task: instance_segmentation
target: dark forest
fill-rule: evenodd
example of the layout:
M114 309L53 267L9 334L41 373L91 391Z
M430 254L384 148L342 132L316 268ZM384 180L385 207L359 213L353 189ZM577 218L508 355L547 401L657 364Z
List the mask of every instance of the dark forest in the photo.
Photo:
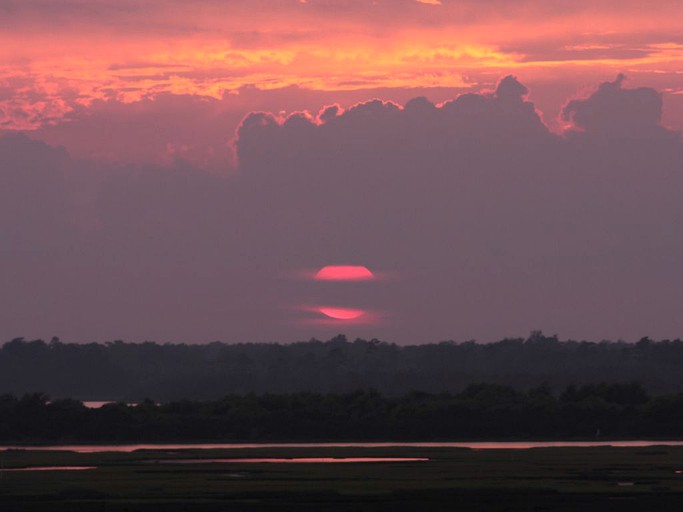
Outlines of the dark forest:
M523 393L512 388L493 384L473 384L457 395L414 392L400 397L390 398L373 391L359 391L342 395L309 393L229 395L214 401L180 401L158 404L148 399L139 404L111 403L97 409L86 408L81 402L69 399L50 401L48 396L38 393L21 396L0 395L0 443L80 442L279 441L354 440L461 440L506 439L570 439L679 438L683 429L683 393L651 397L637 384L603 384L576 387L571 385L556 397L545 385Z
M50 341L14 339L0 347L0 392L18 395L37 392L46 393L55 399L104 400L136 402L147 398L160 402L175 400L215 400L229 394L264 393L347 393L359 390L373 390L385 396L401 396L414 391L429 393L459 393L471 384L485 382L524 391L544 385L557 395L570 385L637 382L651 395L683 392L683 341L641 339L638 343L614 342L562 341L533 331L528 338L507 339L491 344L445 342L434 344L402 346L374 340L349 341L341 335L327 341L313 340L290 344L226 344L217 342L203 345L111 342L84 344L64 343L55 338Z
M403 346L372 340L349 341L341 335L325 342L317 340L288 344L212 344L200 345L113 342L81 345L52 341L14 339L0 347L0 442L26 442L223 441L504 439L678 437L683 430L683 341L653 341L645 338L636 343L562 341L533 331L527 339L508 339L489 344L444 342L436 344ZM86 408L80 400L114 400L98 409Z

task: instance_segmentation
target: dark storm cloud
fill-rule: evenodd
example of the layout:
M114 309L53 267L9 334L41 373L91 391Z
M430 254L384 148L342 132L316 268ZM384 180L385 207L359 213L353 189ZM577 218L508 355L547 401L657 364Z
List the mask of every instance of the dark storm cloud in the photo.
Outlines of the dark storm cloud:
M64 152L25 138L2 140L3 179L15 180L2 190L18 220L36 232L32 247L50 246L56 224L75 225L66 206L75 197L71 185L100 177L92 199L89 211L97 221L86 229L60 230L60 258L33 263L24 259L13 244L6 245L3 268L7 275L19 268L2 292L22 305L3 310L1 320L10 335L29 335L34 326L67 337L119 337L170 340L287 340L325 334L291 322L295 307L318 300L388 312L384 325L359 327L348 333L406 342L475 337L486 340L507 335L522 335L535 328L577 337L675 336L683 327L675 308L683 298L683 277L679 269L683 251L683 209L680 205L682 151L678 134L660 127L661 98L654 89L626 89L621 78L601 85L590 97L569 101L564 114L574 127L563 137L550 133L527 98L528 90L513 77L505 77L491 94L465 94L438 106L420 97L401 105L376 99L345 109L331 105L316 115L298 113L282 118L266 112L248 114L237 132L238 174L228 177L203 172L181 161L164 168L108 168L71 159ZM395 277L387 282L362 288L321 286L285 278L293 272L329 264L359 264Z
M439 149L457 153L458 148L465 150L475 144L517 144L548 139L550 135L536 113L532 104L523 99L528 90L511 76L501 81L494 94L463 94L455 100L447 102L437 108L424 98L413 99L402 108L394 103L374 100L359 104L342 113L337 106L322 111L319 116L321 123L317 124L310 115L293 114L281 123L270 113L253 113L246 117L238 131L237 151L242 167L261 169L259 160L272 157L279 159L288 155L304 158L317 157L319 152L328 149L342 153L345 158L360 156L371 158L392 159L404 153L427 158L427 168L431 165L430 154L415 153L420 150ZM453 162L434 162L451 167Z
M628 135L638 138L653 136L664 136L666 131L660 124L662 112L662 99L660 94L651 88L643 87L636 89L624 89L622 85L626 77L620 74L614 82L603 83L589 98L573 100L566 105L562 113L564 121L572 121L577 128L596 135L618 136Z

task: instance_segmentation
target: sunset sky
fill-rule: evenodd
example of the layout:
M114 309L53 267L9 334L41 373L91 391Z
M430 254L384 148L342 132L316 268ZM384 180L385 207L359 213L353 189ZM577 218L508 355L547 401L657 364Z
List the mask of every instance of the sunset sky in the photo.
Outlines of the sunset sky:
M634 340L644 336L677 338L683 334L683 272L679 269L683 250L683 143L683 5L680 1L396 0L0 0L0 329L0 339L59 336L68 341L291 341L339 334L407 343L524 336L536 328L562 337ZM329 265L361 269L361 279L315 279L317 271Z

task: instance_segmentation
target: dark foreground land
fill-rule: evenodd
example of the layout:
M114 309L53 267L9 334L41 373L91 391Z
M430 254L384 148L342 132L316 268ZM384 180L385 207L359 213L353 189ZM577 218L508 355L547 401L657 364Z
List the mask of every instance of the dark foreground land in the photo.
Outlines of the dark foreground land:
M263 447L220 450L143 450L130 453L83 454L68 452L0 451L0 463L5 469L33 466L97 466L87 471L38 471L2 472L0 478L0 511L144 511L295 510L299 511L338 510L408 510L537 511L679 511L683 509L683 447L617 448L550 448L515 450L472 450L468 449L399 447L365 448L352 447L268 448ZM207 462L213 458L230 459L246 457L421 457L430 461L326 464ZM194 459L194 463L178 464L167 460Z

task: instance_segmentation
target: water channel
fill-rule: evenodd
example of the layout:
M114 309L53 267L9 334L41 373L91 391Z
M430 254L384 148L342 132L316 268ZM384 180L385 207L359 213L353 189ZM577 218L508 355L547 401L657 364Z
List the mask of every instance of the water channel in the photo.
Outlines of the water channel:
M368 442L326 443L213 443L193 444L189 443L165 444L56 445L26 446L22 445L0 446L0 451L14 450L69 451L80 453L131 452L138 450L230 449L279 448L380 448L403 447L432 448L466 448L476 450L519 450L537 448L564 447L597 447L601 446L622 447L683 446L683 441L657 440L638 440L616 441L604 440L606 441L505 441L497 442L493 441L471 442Z

